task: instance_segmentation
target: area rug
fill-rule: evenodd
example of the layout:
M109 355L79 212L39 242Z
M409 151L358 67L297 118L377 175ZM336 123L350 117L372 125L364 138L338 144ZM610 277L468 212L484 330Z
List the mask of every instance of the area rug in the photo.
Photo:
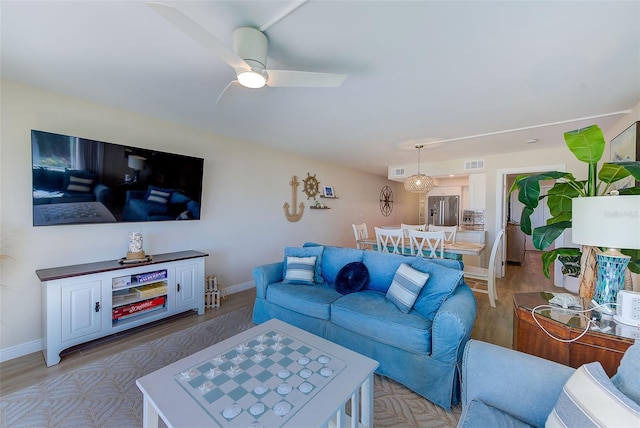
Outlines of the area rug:
M15 392L0 399L0 425L8 427L109 427L125 428L142 426L142 394L134 383L136 379L254 326L251 320L252 306L247 306L235 311L178 332L102 359L70 372ZM458 405L449 413L392 380L376 375L374 379L374 419L376 427L455 427L462 411Z

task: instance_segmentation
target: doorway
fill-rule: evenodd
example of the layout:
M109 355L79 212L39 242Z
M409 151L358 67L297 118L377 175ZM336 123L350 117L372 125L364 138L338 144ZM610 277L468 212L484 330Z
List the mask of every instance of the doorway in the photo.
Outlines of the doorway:
M509 193L510 187L508 183L511 177L511 184L516 177L525 174L533 174L550 171L566 171L566 164L560 164L558 165L549 165L503 169L497 170L496 185L496 230L504 229L507 230L509 222L520 221L519 213L517 213L518 206L514 204L509 205ZM507 261L507 243L508 239L505 237L504 244L501 249L501 261ZM507 263L503 262L497 266L498 272L498 276L504 277ZM539 219L532 218L532 222L541 222L543 217ZM510 208L515 211L510 213ZM545 186L541 185L541 190ZM562 236L557 239L562 240ZM545 216L542 212L540 215ZM546 209L546 205L542 209Z

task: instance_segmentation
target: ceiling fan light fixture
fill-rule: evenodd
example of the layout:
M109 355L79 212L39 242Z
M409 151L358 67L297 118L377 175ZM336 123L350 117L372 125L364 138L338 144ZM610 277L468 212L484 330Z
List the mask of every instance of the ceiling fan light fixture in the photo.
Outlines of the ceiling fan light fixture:
M253 70L249 70L247 71L242 71L237 75L237 79L240 84L245 87L255 89L262 88L266 83L266 78L263 73L257 72Z
M434 188L434 182L432 178L424 174L420 174L420 150L425 146L421 145L414 146L418 149L418 170L417 174L413 174L405 180L404 185L405 189L413 193L427 193Z

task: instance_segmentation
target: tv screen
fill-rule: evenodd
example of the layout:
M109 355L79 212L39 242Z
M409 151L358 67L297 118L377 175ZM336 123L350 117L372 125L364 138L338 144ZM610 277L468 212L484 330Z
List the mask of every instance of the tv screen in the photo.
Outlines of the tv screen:
M32 152L33 226L71 224L189 220L200 220L204 159L175 154L35 130L31 130Z

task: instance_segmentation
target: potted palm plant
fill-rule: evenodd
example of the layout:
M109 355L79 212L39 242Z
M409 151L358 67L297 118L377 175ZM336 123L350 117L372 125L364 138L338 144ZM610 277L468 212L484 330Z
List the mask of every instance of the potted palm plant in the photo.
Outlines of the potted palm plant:
M534 247L540 250L545 250L567 229L572 226L572 198L607 195L614 188L614 184L631 176L640 182L640 161L604 163L598 172L598 165L606 145L602 131L597 125L563 133L567 147L578 159L588 165L588 180L577 180L571 173L555 171L531 175L519 176L509 191L519 190L518 200L525 206L522 212L520 226L524 234L531 235ZM556 248L542 253L543 273L549 278L549 267L559 256L564 260L574 260L582 255L581 248ZM546 224L532 229L531 216L537 206L545 199L551 215ZM640 250L623 249L622 253L632 257L628 268L635 273L640 273ZM540 196L540 182L544 180L555 180L555 184L546 195ZM633 187L618 190L620 195L640 194L640 188ZM591 297L585 295L581 292L581 297Z

